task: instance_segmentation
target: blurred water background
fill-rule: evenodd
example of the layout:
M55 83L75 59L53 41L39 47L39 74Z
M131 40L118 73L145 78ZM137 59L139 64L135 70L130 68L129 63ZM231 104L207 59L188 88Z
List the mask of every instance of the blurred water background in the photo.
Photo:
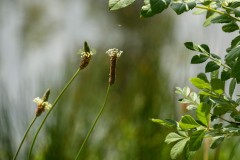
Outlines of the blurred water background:
M32 159L37 160L51 160L70 159L74 158L103 101L107 87L109 59L105 52L110 48L118 48L124 52L118 62L116 82L111 91L107 107L85 148L81 157L87 160L141 160L169 159L170 146L164 143L164 139L169 130L150 122L148 118L170 118L178 120L184 111L177 102L178 97L174 94L174 88L178 86L183 87L188 84L188 78L204 70L203 66L189 65L192 53L185 49L183 43L187 41L192 41L198 43L207 43L213 52L222 56L234 35L222 33L221 26L215 25L203 29L204 16L193 16L191 12L178 16L170 9L159 15L147 19L139 18L140 10L143 2L137 2L125 9L112 12L108 10L108 2L101 0L97 1L91 0L86 1L80 0L39 1L35 0L0 0L0 160L6 160L12 158L30 121L34 116L35 105L33 99L41 96L47 88L51 88L50 102L52 102L64 85L79 66L80 56L76 54L82 47L83 42L87 41L97 52L94 56L89 66L83 70L62 98L47 121L36 142ZM228 159L229 155L234 155L233 160L238 158L231 148L235 143L226 140L218 149L210 151L210 159ZM31 131L20 152L19 159L26 159L33 136L43 117L41 116ZM204 159L202 150L195 155L194 159Z

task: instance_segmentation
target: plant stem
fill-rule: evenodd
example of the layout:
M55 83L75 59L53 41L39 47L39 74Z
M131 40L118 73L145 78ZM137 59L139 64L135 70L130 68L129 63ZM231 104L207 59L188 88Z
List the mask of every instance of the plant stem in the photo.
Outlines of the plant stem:
M89 131L82 144L79 150L75 159L76 160L77 160L85 144L90 136L92 132L95 127L95 126L101 115L106 105L106 103L108 96L110 88L110 86L109 84L107 90L104 103L97 116Z
M230 154L228 160L232 160L235 155L235 153L234 153L239 145L240 144L240 140L238 141L237 142L234 146L233 146Z
M240 19L232 16L231 15L221 11L208 7L204 6L196 6L195 8L203 9L215 12L221 14L221 15L225 15L239 22L240 22Z
M209 154L209 140L207 137L205 140L204 147L204 149L203 158L204 156L203 160L208 160Z
M37 137L41 129L47 118L57 103L63 94L70 85L72 82L77 76L80 71L80 67L74 74L62 90L58 96L55 100L52 106L52 107L47 113L42 122L35 135L32 143L28 157L28 160L30 160L30 158L32 151L34 145Z
M31 122L24 135L18 148L16 153L15 154L14 158L12 159L15 160L16 160L17 157L19 152L26 137L30 129L36 120L37 118L37 116L35 116L35 117Z

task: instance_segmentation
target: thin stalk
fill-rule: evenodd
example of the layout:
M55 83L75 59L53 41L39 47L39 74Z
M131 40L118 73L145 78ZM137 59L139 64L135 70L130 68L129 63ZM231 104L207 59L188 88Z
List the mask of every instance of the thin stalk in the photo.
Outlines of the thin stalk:
M235 152L240 143L240 139L238 142L237 140L237 143L233 146L230 154L228 160L232 160L235 155Z
M33 141L31 145L30 151L28 156L28 160L30 160L30 158L32 151L34 145L37 137L41 129L47 118L51 112L54 108L57 103L63 94L70 85L72 82L77 76L81 69L79 68L74 74L62 90L58 96L55 100L51 108L47 113L42 122L35 135Z
M209 139L207 138L205 139L204 148L204 153L203 154L204 160L208 160L209 154Z
M195 8L203 9L211 11L218 13L222 15L225 15L239 22L240 22L240 19L232 16L230 14L226 14L226 13L212 8L204 6L196 6Z
M106 105L107 100L110 88L110 86L109 84L107 90L104 103L97 116L89 131L82 144L79 150L75 159L76 160L78 159L81 152L84 146L91 134L97 123L97 122L99 119Z
M21 148L23 143L24 142L29 131L32 126L36 120L37 118L37 116L35 116L35 117L31 122L24 135L18 148L13 159L13 160L17 160L16 159Z

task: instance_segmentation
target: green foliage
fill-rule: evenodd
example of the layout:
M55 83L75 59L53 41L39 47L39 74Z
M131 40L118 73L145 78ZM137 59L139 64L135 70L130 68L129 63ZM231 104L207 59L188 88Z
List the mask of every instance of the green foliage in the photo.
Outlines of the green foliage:
M150 17L156 14L161 13L164 9L168 8L169 5L171 0L144 0L144 5L141 10L141 17Z
M133 3L135 0L109 0L109 9L111 10L115 10L126 7Z
M192 85L198 89L199 93L192 92L189 87L180 88L176 87L176 93L183 97L178 101L187 105L187 110L194 110L196 116L186 115L182 116L181 120L173 122L172 120L151 119L152 121L168 128L175 129L177 132L172 132L167 135L165 141L167 143L175 143L170 152L171 159L176 159L181 154L186 159L190 159L191 155L195 153L201 146L203 139L207 137L211 139L211 148L214 149L227 137L240 136L240 131L239 127L240 123L240 112L238 108L240 102L240 98L236 98L234 94L235 89L240 82L240 37L239 35L231 40L231 46L226 51L225 57L222 58L216 54L211 52L209 46L205 44L201 44L199 45L192 42L188 42L184 43L185 47L190 50L197 52L198 53L191 58L191 64L205 64L204 73L200 73L195 77L189 79ZM231 33L232 32L239 31L240 3L238 0L232 0L230 1L224 0L145 0L141 12L141 17L150 17L162 12L170 6L176 13L178 15L196 8L195 14L201 14L206 13L206 19L203 25L205 27L214 24L221 24L223 32ZM226 122L226 124L220 123L213 124L213 120L220 119ZM231 115L226 119L220 117L226 114ZM228 95L226 92L227 85L224 84L229 84ZM123 8L125 4L118 8ZM230 84L225 82L230 81Z

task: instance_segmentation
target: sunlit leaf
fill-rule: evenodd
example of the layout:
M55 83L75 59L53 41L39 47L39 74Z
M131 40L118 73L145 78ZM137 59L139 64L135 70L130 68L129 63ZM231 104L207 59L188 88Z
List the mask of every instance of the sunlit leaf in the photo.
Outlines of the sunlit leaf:
M170 4L171 0L144 0L144 5L141 10L141 17L150 17L156 14L160 13L167 8L168 8L169 4Z
M169 128L173 128L177 126L175 125L177 125L175 121L167 119L166 120L156 119L151 119L152 122L157 123L164 126Z
M180 128L184 129L182 130L188 129L192 129L197 127L200 126L190 115L185 115L185 117L184 115L179 123Z
M180 154L181 156L181 154L183 151L186 145L189 140L189 138L186 138L178 142L173 146L171 150L170 155L172 159L176 159Z
M178 15L183 13L184 12L188 11L192 9L196 6L196 2L193 0L192 1L182 2L184 1L173 2L171 5L171 7Z
M169 133L166 137L165 140L165 141L168 145L169 144L173 142L178 141L187 137L180 136L179 134L178 134L174 132Z
M210 84L199 78L191 78L190 81L194 86L200 89L211 89L211 88Z
M198 150L201 146L205 133L205 130L200 130L193 132L193 133L190 137L189 145L189 149L192 151L194 151Z
M229 88L229 94L231 98L233 94L235 89L236 83L237 83L235 78L233 78L230 83Z
M196 113L198 119L206 126L208 126L209 123L210 113L211 108L210 105L209 105L206 103L200 103L202 104L198 105Z
M112 10L117 10L128 6L134 2L136 0L109 0L109 9Z

